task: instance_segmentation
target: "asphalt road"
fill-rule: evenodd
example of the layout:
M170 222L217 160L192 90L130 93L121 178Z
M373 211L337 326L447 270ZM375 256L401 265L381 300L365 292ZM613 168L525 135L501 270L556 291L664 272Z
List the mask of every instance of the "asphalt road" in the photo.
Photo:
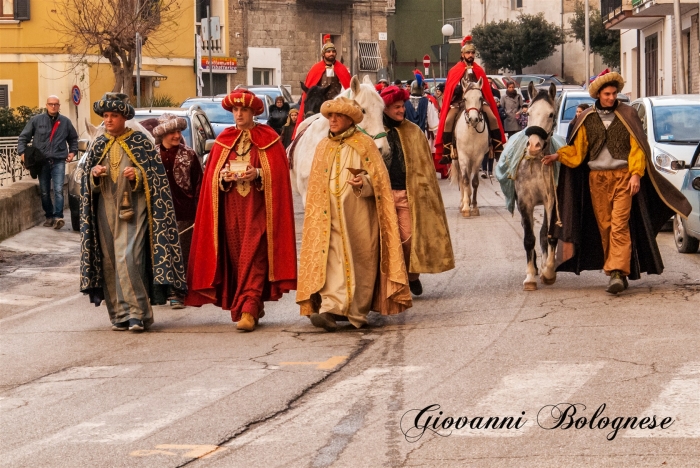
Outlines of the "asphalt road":
M177 467L240 467L515 466L519 467L696 466L700 457L700 254L677 254L670 232L657 237L667 270L660 276L645 276L617 298L604 293L606 279L602 273L560 274L555 285L524 293L525 261L519 217L507 213L497 184L480 186L481 217L463 220L458 212L458 190L441 180L458 268L448 273L423 276L424 293L407 313L387 318L372 314L371 328L329 334L314 328L299 313L292 295L266 306L267 315L254 333L237 333L228 313L212 306L179 310L155 307L155 325L145 334L111 331L105 307L95 308L78 291L79 242L77 233L37 227L0 243L0 465L11 467ZM298 237L303 215L297 205Z

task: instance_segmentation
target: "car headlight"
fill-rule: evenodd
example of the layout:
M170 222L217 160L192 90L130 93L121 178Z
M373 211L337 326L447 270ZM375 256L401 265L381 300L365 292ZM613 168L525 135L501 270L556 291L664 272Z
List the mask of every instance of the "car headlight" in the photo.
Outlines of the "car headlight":
M678 172L671 168L671 163L678 160L676 158L666 152L659 149L655 147L653 151L653 161L655 166L658 170L672 174L676 174Z

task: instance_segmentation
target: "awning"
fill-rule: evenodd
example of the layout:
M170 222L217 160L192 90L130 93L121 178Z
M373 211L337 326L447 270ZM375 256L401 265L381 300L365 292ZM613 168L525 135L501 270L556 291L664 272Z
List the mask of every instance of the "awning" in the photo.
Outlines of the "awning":
M141 70L140 72L140 76L143 77L149 77L154 78L159 81L167 80L167 76L161 74L157 72L150 70ZM137 73L135 69L132 76L137 77Z

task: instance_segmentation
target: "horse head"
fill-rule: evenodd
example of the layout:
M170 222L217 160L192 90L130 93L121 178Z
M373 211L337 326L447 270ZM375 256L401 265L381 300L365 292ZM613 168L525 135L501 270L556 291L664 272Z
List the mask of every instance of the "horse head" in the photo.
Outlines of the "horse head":
M483 121L482 107L484 103L482 88L483 80L481 77L476 83L468 81L463 78L461 81L463 92L463 98L465 110L469 123L475 128L479 123Z
M325 87L315 86L308 88L301 82L301 89L305 92L304 105L305 114L303 118L319 113L320 111L321 105L328 100L327 93L331 85Z
M355 100L362 109L363 113L363 120L358 126L369 136L374 139L375 143L382 154L387 155L390 150L386 136L383 121L384 101L376 91L374 85L366 74L361 84L356 75L351 79L350 88L339 95Z
M535 96L531 99L528 111L528 125L524 133L529 137L527 149L530 156L540 156L548 144L553 132L555 121L554 109L555 111L556 86L552 83L548 90L537 90L531 81L528 87L529 96Z

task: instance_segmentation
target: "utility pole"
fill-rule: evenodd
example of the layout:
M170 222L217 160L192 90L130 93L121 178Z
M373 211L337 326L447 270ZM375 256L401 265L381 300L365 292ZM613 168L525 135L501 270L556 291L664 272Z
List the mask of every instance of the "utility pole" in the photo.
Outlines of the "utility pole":
M678 94L686 94L685 83L685 67L683 58L682 35L681 28L680 5L680 0L674 0L674 24L676 48L676 90Z
M212 47L212 32L211 25L210 6L207 6L207 17L208 29L207 27L208 32L207 37L208 35L208 46L209 68L209 74L210 96L214 96L213 85L213 70Z
M137 108L141 108L141 89L140 82L141 60L141 34L137 31L135 36L136 54L136 88ZM140 0L137 0L136 5L136 16L135 20L137 29L139 24L140 14ZM129 80L133 79L129 76Z
M585 20L585 54L584 52L585 60L585 84L584 88L588 90L590 77L590 37L589 0L585 0L585 14L584 12Z

